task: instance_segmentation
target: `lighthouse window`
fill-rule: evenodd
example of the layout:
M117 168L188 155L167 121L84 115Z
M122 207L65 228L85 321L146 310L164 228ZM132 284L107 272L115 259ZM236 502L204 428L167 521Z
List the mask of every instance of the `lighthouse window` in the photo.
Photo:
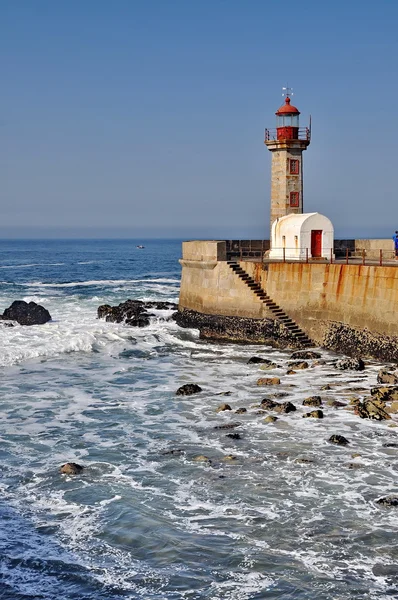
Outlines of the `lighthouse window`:
M290 193L290 206L293 207L299 207L299 192L293 192L295 191L291 192Z
M293 174L299 174L299 160L297 159L290 159L290 173Z

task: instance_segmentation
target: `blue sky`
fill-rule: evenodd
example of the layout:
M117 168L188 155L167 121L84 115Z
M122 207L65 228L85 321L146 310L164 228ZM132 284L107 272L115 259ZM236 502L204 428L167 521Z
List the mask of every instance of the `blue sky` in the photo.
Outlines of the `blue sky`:
M269 234L270 155L263 143L263 127L275 127L275 111L282 102L281 87L287 83L294 88L293 102L301 111L301 125L305 125L312 114L313 140L304 157L304 210L325 213L335 224L336 237L385 237L398 227L396 170L397 166L398 113L397 109L398 3L394 0L313 1L239 0L74 0L54 2L49 0L1 0L0 5L0 54L2 81L0 100L0 234L7 236L82 236L263 238Z

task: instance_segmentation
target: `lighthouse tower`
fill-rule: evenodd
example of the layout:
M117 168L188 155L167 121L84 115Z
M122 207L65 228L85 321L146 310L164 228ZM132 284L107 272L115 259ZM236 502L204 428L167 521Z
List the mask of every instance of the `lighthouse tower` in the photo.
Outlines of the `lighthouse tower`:
M273 223L278 219L287 215L303 213L303 169L302 154L310 143L311 127L299 128L299 110L291 104L291 88L286 88L285 102L276 113L276 129L265 129L265 143L272 154L271 181L271 199L270 222L271 232Z

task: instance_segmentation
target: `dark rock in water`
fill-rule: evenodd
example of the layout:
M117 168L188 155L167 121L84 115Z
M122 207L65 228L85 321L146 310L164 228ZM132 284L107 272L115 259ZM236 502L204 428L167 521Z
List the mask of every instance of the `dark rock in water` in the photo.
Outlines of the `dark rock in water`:
M390 507L394 507L398 506L398 496L394 495L384 497L377 500L376 503L381 505Z
M5 320L17 321L20 325L32 325L43 324L51 320L51 316L48 310L34 302L14 301L10 307L6 309L0 319Z
M365 369L365 365L362 359L360 358L344 358L339 360L335 363L335 367L340 370L349 370L362 371Z
M309 368L309 363L305 361L294 361L288 363L288 366L290 369L301 370Z
M323 411L319 409L312 411L303 415L303 418L313 418L322 419L324 415L323 416Z
M214 394L217 396L229 396L233 393L231 391L227 391L225 392L221 392Z
M305 399L304 400L302 404L305 406L311 406L318 407L322 405L322 400L320 396L318 396L314 395L316 396L311 396Z
M312 351L306 350L299 350L301 351L296 351L292 354L290 358L296 360L320 359L321 358L321 354Z
M235 411L235 414L242 414L247 413L247 409L243 407L239 408Z
M79 474L83 471L84 467L76 463L72 462L70 463L66 463L60 467L59 472L63 474L74 475Z
M230 405L226 403L223 403L217 408L216 412L231 411L232 409Z
M347 404L343 402L331 399L329 399L330 400L327 400L326 404L331 407L336 408L347 406Z
M305 457L299 457L295 459L295 462L301 464L308 464L316 462L312 459Z
M377 382L383 384L397 384L398 382L398 377L396 374L388 372L387 370L381 369L378 374L377 377Z
M398 448L398 442L387 442L383 444L383 447L388 448Z
M233 429L240 426L240 423L228 423L230 424L219 425L214 427L214 429L219 430L224 430Z
M184 452L182 449L173 449L169 450L162 452L162 455L167 456L180 456L185 453Z
M195 384L186 384L177 389L176 394L176 395L181 396L187 396L192 395L198 393L202 391L202 389L199 385Z
M132 300L130 299L118 305L113 307L107 304L99 306L97 310L98 318L105 318L106 321L119 323L124 322L128 325L138 327L144 327L149 325L152 314L148 312L148 309L174 309L178 306L173 303L160 301L153 301L145 302L137 300Z
M269 377L261 378L260 377L257 381L257 385L260 386L278 385L281 383L280 378L276 377L269 378Z
M230 434L226 434L226 437L236 440L237 440L241 439L241 435L238 433L228 433Z
M273 410L276 406L280 405L278 403L268 398L264 398L261 402L261 407L266 410Z
M264 419L264 423L273 423L277 421L278 419L277 417L270 415L269 415Z
M293 404L289 401L285 402L277 405L274 409L276 412L281 413L289 413L297 410L296 409L296 408L294 404Z
M5 327L14 327L14 323L6 321L1 321L2 317L0 314L0 326Z
M360 417L375 420L386 420L391 418L386 410L385 403L381 400L370 398L356 404L354 412Z
M331 436L328 441L331 443L344 446L349 444L349 442L344 436L337 434L335 434Z
M249 359L247 364L272 364L273 361L256 356L254 356Z

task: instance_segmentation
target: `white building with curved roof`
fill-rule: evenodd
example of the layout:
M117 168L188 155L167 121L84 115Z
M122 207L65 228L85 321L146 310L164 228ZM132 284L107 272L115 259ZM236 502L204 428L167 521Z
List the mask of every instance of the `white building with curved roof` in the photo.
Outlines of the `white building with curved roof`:
M277 219L272 223L270 259L302 260L311 259L329 259L333 256L334 238L334 228L332 222L325 216L316 212L314 213L290 214Z

